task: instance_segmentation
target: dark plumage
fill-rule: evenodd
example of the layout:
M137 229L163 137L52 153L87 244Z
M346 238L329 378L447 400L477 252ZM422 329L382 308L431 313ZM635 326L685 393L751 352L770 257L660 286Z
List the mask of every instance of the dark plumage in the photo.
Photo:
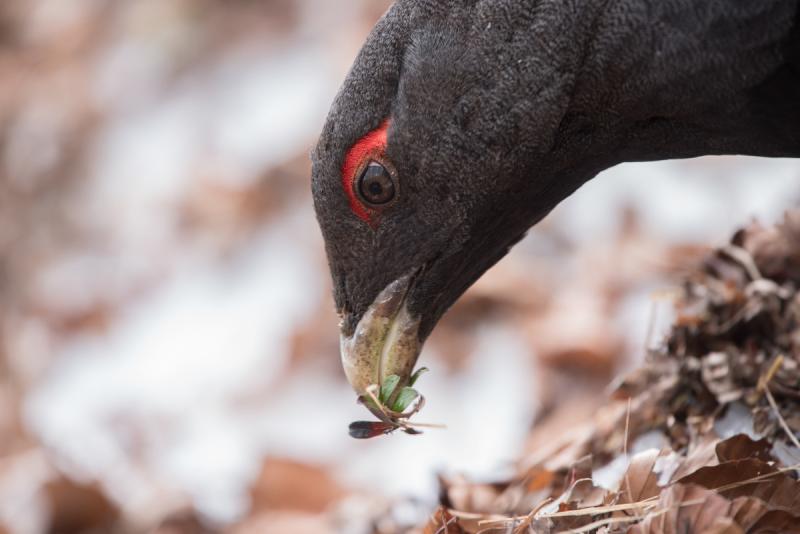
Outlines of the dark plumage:
M707 154L739 154L800 157L800 0L399 0L373 29L334 102L313 157L313 190L316 212L325 239L344 338L349 338L382 289L405 275L411 275L409 286L400 288L389 311L376 314L392 322L402 303L411 319L402 324L422 342L447 308L484 272L552 208L597 173L620 162L692 157ZM349 149L388 119L386 143L373 154L385 161L397 185L396 198L385 206L363 208L363 196L353 195L341 174ZM387 338L383 333L378 348L371 346L350 364L364 366L364 358L386 357L386 345L409 340L412 334ZM419 348L410 347L398 369L406 376ZM355 340L343 349L346 364L365 342ZM379 362L371 371L379 382L389 371ZM368 220L355 214L353 205L370 213ZM359 392L365 382L347 375Z

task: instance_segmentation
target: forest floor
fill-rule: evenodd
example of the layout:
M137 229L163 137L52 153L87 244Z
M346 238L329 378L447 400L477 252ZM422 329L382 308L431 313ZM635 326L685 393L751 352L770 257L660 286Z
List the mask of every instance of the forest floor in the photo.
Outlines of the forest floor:
M735 233L728 244L710 251L694 271L685 276L676 304L677 318L664 342L648 354L644 364L615 384L607 402L584 421L576 421L567 404L541 417L530 433L530 453L520 460L515 476L490 484L474 484L461 480L442 480L441 505L423 530L426 534L470 532L582 532L646 534L800 532L800 441L800 263L800 211L789 211L782 223L769 228L754 223Z

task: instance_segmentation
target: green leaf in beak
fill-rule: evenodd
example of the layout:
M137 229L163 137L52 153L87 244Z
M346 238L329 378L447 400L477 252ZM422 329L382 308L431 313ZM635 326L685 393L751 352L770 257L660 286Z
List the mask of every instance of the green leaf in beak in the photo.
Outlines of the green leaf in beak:
M397 398L392 406L392 410L396 412L401 412L405 411L408 406L419 396L419 393L414 389L410 387L403 387L397 397Z
M420 377L423 374L429 371L430 370L426 367L421 367L411 375L409 383L409 386L414 386L417 381Z
M379 398L380 401L385 404L389 402L389 400L394 392L400 380L399 375L393 374L385 378L380 389Z

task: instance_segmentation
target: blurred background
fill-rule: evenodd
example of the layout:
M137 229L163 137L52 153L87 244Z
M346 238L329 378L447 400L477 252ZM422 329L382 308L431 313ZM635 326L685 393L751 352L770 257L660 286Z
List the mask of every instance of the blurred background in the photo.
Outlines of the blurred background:
M398 532L424 521L436 503L439 477L491 480L504 474L534 445L525 439L537 418L558 413L566 427L592 411L611 379L635 365L669 324L670 290L706 246L717 244L753 216L772 222L800 198L800 162L731 157L620 166L604 173L564 203L457 303L434 333L420 361L432 370L418 384L428 403L418 420L448 425L418 438L399 434L360 443L347 436L347 424L366 417L340 371L337 330L323 248L310 203L308 154L334 95L365 35L391 2L384 0L135 0L3 0L0 11L0 533L182 532Z

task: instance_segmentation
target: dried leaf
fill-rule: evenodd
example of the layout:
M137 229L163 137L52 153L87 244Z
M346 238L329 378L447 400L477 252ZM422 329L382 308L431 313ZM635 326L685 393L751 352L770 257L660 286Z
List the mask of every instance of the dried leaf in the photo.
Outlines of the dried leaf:
M717 458L720 462L724 462L745 459L757 459L765 462L769 462L774 460L771 454L772 446L767 439L762 439L755 441L745 434L738 434L716 444L715 451Z
M462 477L448 478L439 476L440 492L443 497L443 503L452 511L472 513L490 513L497 508L499 497L509 485L505 483L498 484L484 483L472 483Z
M633 457L626 473L621 482L618 502L621 504L639 502L659 494L661 490L658 484L659 475L654 470L654 466L659 458L667 455L669 451L660 451L655 449L652 449L641 452Z
M670 482L677 481L690 474L695 472L699 468L718 464L716 448L719 442L717 439L706 439L699 443L693 444L693 448L687 453L685 458L681 464L674 472L670 478Z
M101 531L113 531L120 517L120 512L97 484L84 484L76 482L65 477L61 477L45 484L44 488L45 498L49 508L49 526L46 532L54 534L66 534L76 532Z
M166 518L152 531L148 534L216 534L218 531L205 524L194 510L190 509L174 513Z
M458 519L454 516L444 507L439 507L430 517L428 522L423 529L423 534L468 534L460 525Z
M229 534L336 534L340 531L323 515L294 511L281 510L261 513L249 518L238 525L228 530Z
M268 458L263 463L260 474L251 490L252 509L256 512L279 510L290 510L317 513L321 512L343 495L344 491L323 466L312 465L291 460L278 458Z
M662 493L653 511L647 513L641 523L633 526L627 530L628 534L676 534L691 533L744 534L743 530L735 524L731 518L727 517L730 504L728 500L714 492L695 485L677 484Z
M776 469L762 461L753 459L745 459L726 462L717 465L701 467L693 473L679 479L678 482L684 484L695 484L710 489L716 489L735 484L740 484L755 479L759 479L764 475L777 473ZM733 489L728 491L738 493L740 489ZM749 482L750 486L758 484L755 482Z

